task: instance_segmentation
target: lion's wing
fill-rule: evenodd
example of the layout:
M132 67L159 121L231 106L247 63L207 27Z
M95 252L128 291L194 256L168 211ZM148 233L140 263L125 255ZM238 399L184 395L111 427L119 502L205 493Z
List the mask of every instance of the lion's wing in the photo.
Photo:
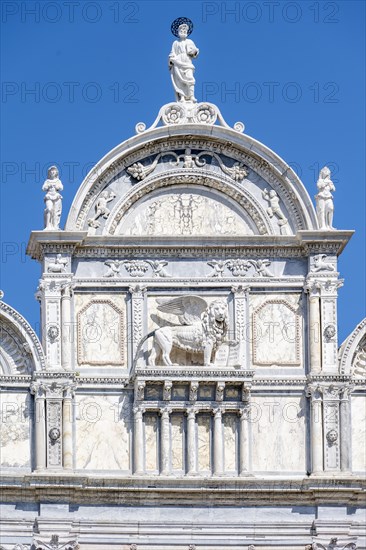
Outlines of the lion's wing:
M158 306L157 309L161 311L179 316L179 320L182 324L189 325L200 322L202 313L207 309L208 305L205 299L198 296L192 295L188 295L170 299L157 299Z

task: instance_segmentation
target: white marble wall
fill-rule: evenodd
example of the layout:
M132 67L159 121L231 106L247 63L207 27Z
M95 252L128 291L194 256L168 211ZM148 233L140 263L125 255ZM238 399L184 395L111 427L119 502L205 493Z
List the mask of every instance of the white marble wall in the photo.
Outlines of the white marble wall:
M76 400L76 468L91 470L118 470L129 471L131 467L131 405L127 394L111 395L106 393L101 395L77 395Z
M366 472L366 399L364 395L360 395L358 396L352 396L351 400L352 422L352 470L356 472Z
M252 433L252 450L253 472L274 472L278 474L289 472L305 473L307 469L306 458L306 401L304 396L292 396L284 397L275 395L266 397L257 397L253 398L250 426Z
M30 437L31 421L30 396L26 393L9 393L0 393L1 418L0 429L0 456L2 468L13 467L15 468L31 466L31 450Z

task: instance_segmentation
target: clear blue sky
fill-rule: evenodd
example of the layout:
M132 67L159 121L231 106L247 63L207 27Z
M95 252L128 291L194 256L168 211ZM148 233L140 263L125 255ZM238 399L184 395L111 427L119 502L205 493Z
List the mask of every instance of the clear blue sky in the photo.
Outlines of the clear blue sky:
M346 285L339 292L339 334L341 342L365 314L365 83L365 3L361 1L302 1L192 2L56 1L20 2L2 0L2 29L1 268L1 287L5 293L5 300L22 313L34 327L39 321L39 309L34 297L40 270L36 262L25 257L25 249L31 230L43 229L43 194L41 190L47 167L54 163L60 167L64 189L63 224L77 188L90 167L112 148L133 134L136 122L152 123L161 105L174 99L167 66L167 58L173 38L169 26L176 17L187 16L193 20L195 27L192 37L201 52L196 62L197 98L218 104L228 124L242 119L248 134L267 145L295 168L312 196L316 193L316 179L319 168L326 164L332 169L335 186L335 226L340 229L356 229L356 234L340 258L340 269Z

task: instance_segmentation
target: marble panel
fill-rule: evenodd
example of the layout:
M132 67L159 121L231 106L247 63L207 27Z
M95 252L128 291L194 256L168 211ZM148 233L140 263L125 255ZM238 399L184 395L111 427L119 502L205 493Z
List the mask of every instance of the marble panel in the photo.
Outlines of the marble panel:
M30 415L30 396L23 393L0 393L1 412L0 435L0 453L1 465L3 468L10 467L29 467L31 462L30 425L31 416Z
M121 395L80 395L76 397L76 468L91 470L130 470L131 436L131 405L128 394Z
M274 293L269 295L250 295L250 304L252 327L251 343L253 365L260 366L301 366L303 361L302 354L302 309L300 303L301 295L293 293L284 294Z
M187 193L187 187L175 186L174 191L166 190L151 194L131 207L121 224L117 233L127 235L188 235L192 236L215 235L244 235L253 234L253 230L245 219L245 215L234 202L223 195L195 187L191 187Z
M353 471L359 471L366 472L366 400L365 396L352 396L351 401L352 427L352 467Z
M198 414L197 417L198 458L198 469L201 471L206 471L211 470L211 443L212 439L211 426L211 416L207 414Z
M224 445L224 463L226 472L232 472L237 471L237 444L238 422L238 415L231 413L227 413L223 415L223 423Z
M293 395L286 397L279 396L267 397L257 397L253 400L251 408L250 428L252 432L252 456L254 472L272 472L276 473L293 472L303 473L307 471L306 456L306 397Z
M126 319L125 296L120 294L94 293L90 294L75 294L75 308L77 323L77 363L81 366L125 366L127 352L126 347Z
M171 464L173 470L184 470L184 417L183 413L175 413L171 415Z
M145 435L145 467L146 471L154 471L154 472L158 470L158 418L157 414L153 413L147 413L144 415Z

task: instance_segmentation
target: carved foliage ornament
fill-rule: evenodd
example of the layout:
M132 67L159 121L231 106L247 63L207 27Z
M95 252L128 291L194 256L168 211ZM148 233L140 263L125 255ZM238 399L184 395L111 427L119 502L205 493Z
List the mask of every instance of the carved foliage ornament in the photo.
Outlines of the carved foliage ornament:
M170 151L158 154L150 165L144 166L141 162L137 162L127 168L127 172L135 179L138 181L144 180L147 176L153 172L157 166L159 161L163 157L170 156L175 159L170 161L170 165L175 166L182 164L184 169L201 168L203 167L208 163L204 157L210 157L215 159L222 171L236 181L241 182L248 174L248 168L241 163L236 162L231 166L229 167L225 165L219 155L213 152L206 151L192 155L191 149L186 148L184 154L179 155L173 151Z
M167 278L171 276L166 270L165 268L169 263L165 261L155 260L108 260L104 263L108 268L103 277L116 278L120 276L120 270L123 265L130 276L135 278L138 277L143 277L147 272L150 266L153 276L157 278Z
M217 278L223 277L225 268L226 268L231 272L234 277L245 277L250 268L253 268L259 277L274 277L274 275L268 268L271 263L268 259L251 260L237 259L231 259L229 260L214 260L207 262L209 266L213 267L213 270L209 276Z
M201 124L214 125L218 120L218 125L227 128L231 128L225 121L220 111L216 105L207 102L203 103L174 102L165 105L161 108L157 117L152 126L148 128L148 131L154 129L160 124L167 126L185 124ZM137 133L142 133L146 131L146 125L140 121L135 128ZM244 130L244 124L241 122L236 122L233 127L235 131L242 133Z

